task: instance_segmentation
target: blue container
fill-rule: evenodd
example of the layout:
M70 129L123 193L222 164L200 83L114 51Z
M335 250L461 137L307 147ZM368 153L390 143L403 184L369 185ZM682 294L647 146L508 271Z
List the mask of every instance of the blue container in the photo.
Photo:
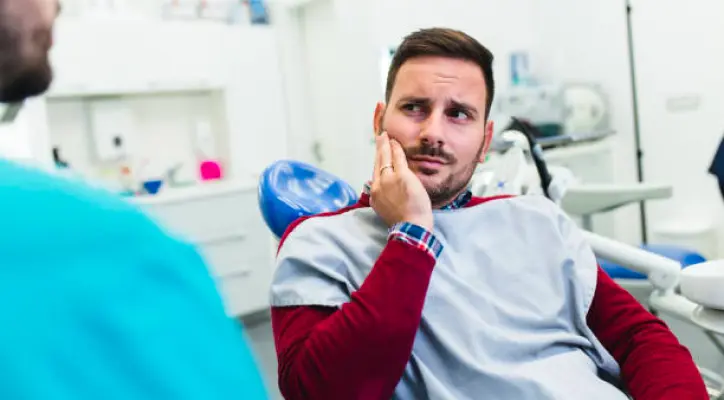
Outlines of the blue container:
M143 187L146 192L147 193L151 195L156 195L162 186L163 182L163 180L150 180L148 181L143 182Z
M511 84L514 86L524 85L530 83L530 65L529 54L522 52L517 52L510 55L510 72Z

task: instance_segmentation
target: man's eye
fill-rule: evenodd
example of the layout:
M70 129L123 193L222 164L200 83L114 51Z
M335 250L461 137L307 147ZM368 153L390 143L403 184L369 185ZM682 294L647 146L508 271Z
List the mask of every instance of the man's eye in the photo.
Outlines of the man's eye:
M462 121L466 120L470 118L470 115L466 112L462 110L452 110L447 114L451 117L458 120Z
M418 104L407 104L403 106L403 109L406 111L414 113L417 113L422 111L422 106Z

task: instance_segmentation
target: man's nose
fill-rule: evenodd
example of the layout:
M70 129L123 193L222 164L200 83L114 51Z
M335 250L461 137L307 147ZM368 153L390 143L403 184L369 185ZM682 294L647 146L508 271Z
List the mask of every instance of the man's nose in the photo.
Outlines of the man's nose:
M421 141L426 142L433 146L442 146L444 143L444 136L443 138L445 116L443 112L439 111L430 113L429 117L424 120L421 127L420 138Z

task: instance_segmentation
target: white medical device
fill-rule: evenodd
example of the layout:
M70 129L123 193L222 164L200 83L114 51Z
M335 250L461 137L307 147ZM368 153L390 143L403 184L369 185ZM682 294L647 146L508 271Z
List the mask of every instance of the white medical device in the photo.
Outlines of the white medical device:
M564 119L565 133L572 134L586 132L597 132L609 129L609 123L608 104L606 96L599 86L594 84L581 83L579 84L568 84L563 87L562 94L565 111Z
M565 83L552 85L530 85L516 86L508 89L499 94L495 103L494 114L512 115L524 118L535 125L555 125L560 126L563 134L576 136L585 132L600 132L610 129L609 109L607 97L599 85L592 83Z
M563 88L559 85L524 85L520 86L514 86L499 94L495 103L496 108L495 112L499 114L512 115L522 117L536 125L557 125L563 127L566 111L563 94Z

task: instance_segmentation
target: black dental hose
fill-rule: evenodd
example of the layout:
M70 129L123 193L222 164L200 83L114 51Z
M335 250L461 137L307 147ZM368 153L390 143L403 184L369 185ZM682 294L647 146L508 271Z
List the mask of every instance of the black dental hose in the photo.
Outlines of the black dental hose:
M549 191L549 187L552 181L552 177L548 169L545 161L543 155L542 147L537 142L536 137L536 133L539 133L538 129L526 121L513 117L511 123L507 126L505 130L513 130L518 131L524 134L528 141L529 146L534 163L541 182L542 189L546 197L550 199Z

